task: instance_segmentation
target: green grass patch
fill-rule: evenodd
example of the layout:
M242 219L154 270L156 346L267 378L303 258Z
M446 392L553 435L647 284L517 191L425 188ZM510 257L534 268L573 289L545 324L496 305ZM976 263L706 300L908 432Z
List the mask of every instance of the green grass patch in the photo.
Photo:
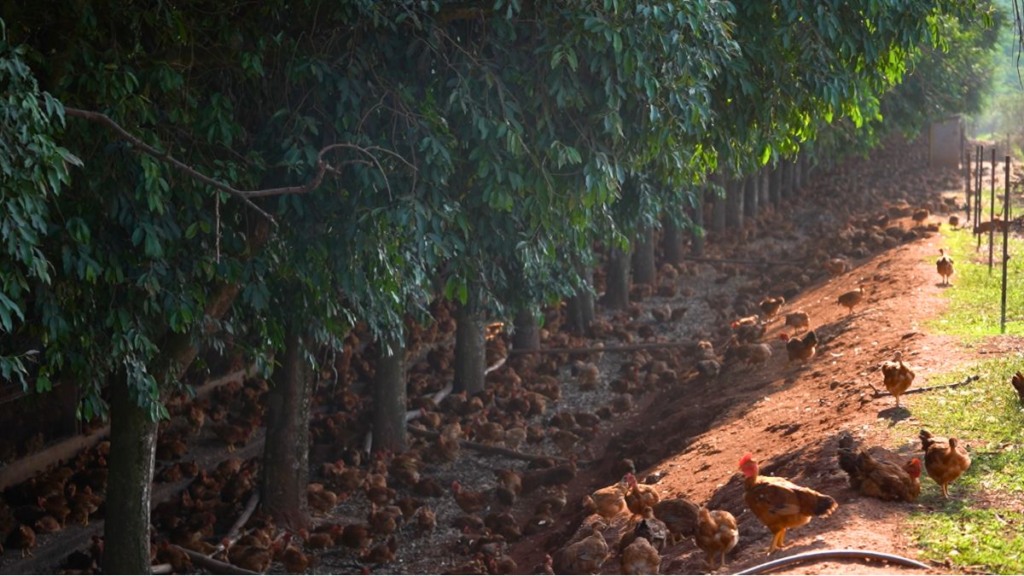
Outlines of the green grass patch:
M1000 334L1002 270L1000 264L1002 257L1002 245L1001 234L997 236L994 246L994 265L990 274L988 266L988 249L987 236L983 237L981 251L977 250L977 239L967 230L943 230L946 250L954 261L954 274L946 293L950 300L950 306L947 314L929 323L932 329L957 336L969 341L976 341L989 336ZM1006 334L1015 335L1024 335L1024 240L1015 237L1011 234L1009 246L1010 259L1008 264Z
M1021 431L1024 427L1024 411L1010 382L1013 373L1024 368L1024 355L1014 354L967 366L953 372L930 378L931 384L959 382L971 375L979 375L979 380L957 388L939 390L913 397L909 407L916 419L915 424L899 423L896 433L902 440L915 441L921 427L939 435L959 437L967 445L972 457L972 467L950 486L950 500L944 500L937 485L929 479L923 478L920 502L926 506L923 511L913 513L909 520L915 538L926 558L941 562L949 562L960 570L1001 574L1024 573L1024 463Z

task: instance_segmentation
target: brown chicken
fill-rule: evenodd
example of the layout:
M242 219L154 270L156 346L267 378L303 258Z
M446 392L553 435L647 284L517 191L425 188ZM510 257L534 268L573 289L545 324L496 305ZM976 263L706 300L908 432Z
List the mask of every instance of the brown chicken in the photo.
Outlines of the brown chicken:
M285 572L292 574L304 574L309 566L309 559L299 546L292 543L292 533L286 532L282 539L281 544L276 551L276 558L273 560L278 560L285 565Z
M310 508L322 514L328 514L337 506L339 499L337 494L325 488L323 484L319 483L310 483L307 488L307 499Z
M850 486L866 496L888 501L899 501L912 502L919 496L921 487L919 479L922 471L922 462L917 458L913 458L903 465L873 457L867 450L854 448L853 438L848 433L840 436L837 457L840 468L848 474Z
M1011 383L1018 395L1020 402L1024 405L1024 375L1021 371L1017 371L1011 378Z
M884 387L895 397L897 409L900 405L900 395L904 394L911 386L915 377L915 373L908 365L903 362L901 352L896 352L894 360L881 363Z
M848 313L852 314L854 307L860 303L863 299L864 293L864 286L859 284L858 289L846 292L838 296L837 301L838 304L848 308Z
M919 435L925 455L924 465L928 474L941 488L944 498L948 498L948 485L962 475L972 465L970 456L957 438L951 437L947 439L932 435L928 430L921 430Z
M664 522L670 533L673 543L694 533L697 525L698 505L682 497L678 497L661 500L653 507L654 516Z
M625 496L626 480L624 476L621 482L597 490L588 496L584 498L584 505L588 512L595 513L608 520L610 520L619 514L626 506Z
M824 262L823 267L833 276L837 276L846 272L852 268L851 264L847 259L840 257L833 257Z
M630 575L659 574L661 558L657 549L643 537L638 537L622 550L620 562L621 573Z
M734 548L738 541L739 533L735 517L726 510L709 510L701 505L699 509L695 534L696 545L706 554L706 562L710 570L714 570L720 565L724 565L726 554Z
M599 523L595 523L592 527L591 534L582 539L572 543L557 551L553 557L553 567L555 572L559 574L595 574L599 571L609 556L609 547L602 533L603 526Z
M765 323L771 320L779 313L786 299L782 296L772 297L770 296L763 299L759 302L759 307L765 319Z
M942 285L949 285L949 277L953 275L954 272L953 259L947 255L945 253L944 249L940 249L940 257L936 262L937 273L942 277Z
M457 480L452 482L451 488L454 498L460 509L469 514L482 510L487 505L488 497L486 493L480 492L466 491Z
M654 487L649 485L639 485L634 474L628 472L625 477L625 481L627 485L627 490L624 497L627 508L635 515L642 515L645 509L654 507L660 501L660 496Z
M811 330L800 338L791 338L787 333L780 333L779 339L785 341L788 358L787 364L792 363L795 359L805 363L811 359L816 353L816 347L818 343L815 331Z
M752 455L748 453L739 461L739 468L745 477L745 501L752 512L774 535L768 550L768 554L785 547L784 540L787 529L801 526L808 523L813 516L827 516L837 508L837 503L833 498L806 487L800 486L782 478L760 476L757 462L752 459Z
M810 325L810 321L809 314L802 310L798 310L785 315L785 326L793 328L794 332L808 329Z
M21 524L8 535L6 542L9 547L21 550L21 557L33 556L32 550L36 544L36 535L32 527L24 524Z

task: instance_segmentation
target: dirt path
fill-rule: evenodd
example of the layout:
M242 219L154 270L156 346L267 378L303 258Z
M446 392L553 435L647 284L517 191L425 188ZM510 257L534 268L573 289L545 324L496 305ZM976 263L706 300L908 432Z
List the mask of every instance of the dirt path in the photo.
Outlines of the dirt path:
M656 486L663 497L678 495L732 511L740 526L740 543L730 554L724 572L739 571L763 563L771 534L748 510L742 499L742 483L736 467L741 456L749 450L769 474L783 476L831 495L840 503L836 513L789 532L785 555L827 549L863 549L915 558L919 555L904 526L909 512L928 507L928 503L888 503L860 496L850 488L834 457L838 432L848 430L868 446L880 445L909 454L918 447L890 433L896 421L915 422L914 405L920 396L906 395L899 410L891 396L875 397L869 384L883 390L878 365L898 351L916 368L915 388L945 383L932 378L976 358L978 353L928 329L928 321L939 316L947 304L934 262L943 243L941 234L921 232L917 238L853 261L854 267L844 274L808 284L781 311L806 310L819 339L817 355L805 366L787 365L784 345L777 337L785 328L781 319L770 324L763 341L772 343L774 354L765 367L748 368L733 364L712 380L695 375L650 403L652 407L616 432L638 440L629 446L646 445L659 457L637 474L663 473ZM912 167L887 173L884 166L867 163L848 167L845 174L859 174L858 187L877 187L887 200L906 199L911 206L930 205L934 213L944 197L963 197L956 174ZM850 180L827 183L798 200L809 213L819 209L836 216L885 213L876 202L871 212L836 204ZM834 561L792 567L787 573L852 574L926 571L851 561ZM663 552L662 573L705 573L702 554L689 539ZM513 548L525 572L559 541L549 538L542 546L528 540ZM843 244L835 237L813 236L821 227L806 226L804 230L783 236L788 247L803 240L833 249ZM851 314L836 302L837 295L856 288L862 282L867 295ZM919 152L900 149L900 162L923 166ZM616 554L605 565L603 573L619 572ZM926 223L946 225L946 214L932 214ZM757 254L757 238L737 256ZM910 229L915 223L906 218L888 223ZM778 286L793 278L768 278L768 284ZM783 235L768 230L766 244ZM594 479L611 480L595 471ZM833 233L843 236L839 225Z

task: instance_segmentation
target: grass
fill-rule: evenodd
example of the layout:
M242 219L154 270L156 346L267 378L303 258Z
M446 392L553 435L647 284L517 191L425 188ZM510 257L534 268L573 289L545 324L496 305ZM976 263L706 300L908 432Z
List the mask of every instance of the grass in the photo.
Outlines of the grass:
M913 398L912 409L916 424L900 424L895 431L900 440L913 441L922 427L937 434L962 438L972 455L972 467L950 487L950 500L943 499L936 483L924 478L920 500L924 507L910 516L911 530L925 558L945 563L955 571L1001 574L1024 574L1024 438L1024 409L1009 380L1017 370L1024 370L1024 354L1018 352L966 366L949 373L930 377L933 382L958 382L971 375L979 375L979 380L960 387L936 391ZM983 262L974 261L976 241L969 233L944 233L956 265L954 286L946 292L952 301L947 314L933 323L936 330L976 341L999 334L999 309L1001 272L997 266L991 278L988 273L986 244L982 247ZM1019 306L1024 298L1024 241L1011 241L1010 252L1019 256L1010 260L1007 304ZM1007 334L1024 334L1024 319L1021 311L1012 312L1008 311ZM997 244L997 261L1001 256L1001 246Z
M977 239L966 230L954 231L945 230L944 234L947 251L955 263L951 286L946 292L950 300L949 311L940 318L932 321L930 325L934 330L961 337L968 341L976 341L989 336L1000 334L1002 269L999 263L1002 258L1001 234L997 234L994 246L994 265L990 275L988 265L988 248L987 237L983 237L981 250L977 251ZM1024 335L1024 309L1022 305L1024 294L1024 240L1010 236L1008 264L1006 335Z

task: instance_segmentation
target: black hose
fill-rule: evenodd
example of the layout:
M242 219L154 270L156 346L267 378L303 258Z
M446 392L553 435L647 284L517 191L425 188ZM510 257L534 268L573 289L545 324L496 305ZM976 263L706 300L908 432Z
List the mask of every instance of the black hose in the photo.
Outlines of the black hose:
M843 549L835 550L813 551L777 559L746 569L735 574L740 575L764 574L774 570L804 562L838 559L869 560L878 560L909 567L930 570L932 567L912 559L885 553L865 550Z

